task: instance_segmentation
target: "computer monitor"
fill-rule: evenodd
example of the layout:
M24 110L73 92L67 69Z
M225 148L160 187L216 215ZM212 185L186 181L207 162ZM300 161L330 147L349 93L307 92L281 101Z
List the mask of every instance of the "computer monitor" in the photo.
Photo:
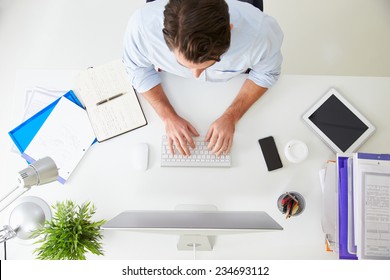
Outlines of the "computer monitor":
M195 246L197 250L212 250L214 240L216 235L225 234L229 234L283 230L282 226L280 225L264 211L228 211L206 210L161 210L157 211L125 211L105 223L101 228L105 230L126 230L175 234L181 235L178 245L178 250L192 250Z

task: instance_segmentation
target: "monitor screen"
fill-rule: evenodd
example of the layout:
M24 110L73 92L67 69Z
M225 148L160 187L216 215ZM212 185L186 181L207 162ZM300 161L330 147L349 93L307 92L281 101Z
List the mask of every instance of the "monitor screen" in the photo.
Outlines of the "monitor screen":
M187 210L183 211L174 210L170 211L124 211L112 219L105 223L101 228L105 229L144 230L154 230L180 232L206 232L211 233L215 232L222 233L228 233L234 231L282 230L283 228L272 218L265 211L189 211Z

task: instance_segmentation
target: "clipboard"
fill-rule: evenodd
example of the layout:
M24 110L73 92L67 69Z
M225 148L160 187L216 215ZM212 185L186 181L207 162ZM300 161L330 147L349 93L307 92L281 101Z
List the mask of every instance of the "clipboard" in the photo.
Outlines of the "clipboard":
M51 113L54 109L57 104L60 100L60 97L43 109L10 131L8 133L11 138L15 144L21 154L22 154L31 142ZM69 91L63 96L68 99L80 107L84 109L84 107L76 96L73 91Z
M359 259L375 259L390 260L390 241L388 237L390 233L390 223L388 218L390 217L390 207L388 203L390 196L390 154L356 153L354 159L355 207L355 213L358 218L355 222L355 236L357 248L357 255Z

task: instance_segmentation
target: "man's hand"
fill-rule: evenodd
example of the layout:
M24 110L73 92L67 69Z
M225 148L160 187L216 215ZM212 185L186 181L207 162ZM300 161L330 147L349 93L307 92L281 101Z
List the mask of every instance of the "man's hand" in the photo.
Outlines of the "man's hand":
M170 151L173 156L174 152L174 145L181 154L189 156L191 154L189 148L190 147L194 149L195 148L195 144L192 137L200 136L195 128L187 121L182 118L176 114L174 116L164 119L165 127L168 138L168 144L170 148Z
M235 129L235 122L232 116L228 114L224 114L214 122L211 125L206 135L205 141L209 141L208 148L214 154L218 156L222 154L228 154L232 146L234 133Z
M164 122L171 154L174 155L174 145L179 151L182 155L190 155L189 147L196 148L192 137L199 135L195 128L187 121L182 118L176 113L165 94L163 90L161 85L159 84L148 91L143 93L143 95L146 99L152 106L163 121Z
M232 146L234 133L236 124L243 115L268 89L257 85L251 80L247 79L244 83L236 97L221 117L211 124L205 140L209 142L208 148L215 154L218 156L223 153L225 154L229 153Z

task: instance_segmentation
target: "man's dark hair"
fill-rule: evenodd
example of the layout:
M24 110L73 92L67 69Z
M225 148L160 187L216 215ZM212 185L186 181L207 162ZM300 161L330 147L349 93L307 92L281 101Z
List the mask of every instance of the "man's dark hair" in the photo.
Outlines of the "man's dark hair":
M228 7L224 0L170 0L165 7L164 14L164 25L163 32L164 38L168 46L171 51L176 50L182 54L186 60L195 63L202 63L211 60L219 61L222 54L227 51L230 45L230 21Z

